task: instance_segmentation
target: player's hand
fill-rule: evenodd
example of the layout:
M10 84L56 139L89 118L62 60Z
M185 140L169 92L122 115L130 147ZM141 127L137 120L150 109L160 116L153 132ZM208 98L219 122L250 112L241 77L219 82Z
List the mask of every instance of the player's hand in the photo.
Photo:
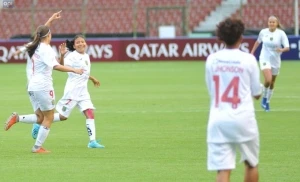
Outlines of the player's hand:
M91 80L93 83L95 87L99 87L100 86L100 82L95 78L92 78Z
M275 52L282 53L283 51L283 49L279 48L274 49L277 51Z
M84 69L74 69L74 73L82 75L84 71Z
M51 20L61 19L59 18L61 18L61 14L59 14L63 11L61 10L57 12L52 15Z
M66 43L63 43L59 45L59 51L62 56L64 56L66 53L67 52Z

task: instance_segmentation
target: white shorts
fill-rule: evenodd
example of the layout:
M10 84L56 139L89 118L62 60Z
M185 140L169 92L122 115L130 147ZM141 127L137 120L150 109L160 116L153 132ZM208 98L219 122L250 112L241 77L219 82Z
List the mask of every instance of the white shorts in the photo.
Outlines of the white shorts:
M279 73L280 68L278 68L272 67L270 62L268 61L259 61L260 67L261 70L270 69L271 69L272 75L278 75Z
M82 112L88 109L95 109L91 100L84 100L78 101L70 99L60 99L57 104L56 109L61 115L68 118L75 106L77 106L80 111Z
M55 108L55 94L53 90L47 91L28 91L30 99L30 101L32 105L34 111L38 110L39 109L42 111L46 111L51 110Z
M236 149L238 148L241 153L241 162L247 161L250 165L250 166L254 167L258 165L259 159L259 139L257 136L256 138L250 141L245 142L241 143L208 143L208 159L207 164L208 170L228 170L235 169L236 163Z

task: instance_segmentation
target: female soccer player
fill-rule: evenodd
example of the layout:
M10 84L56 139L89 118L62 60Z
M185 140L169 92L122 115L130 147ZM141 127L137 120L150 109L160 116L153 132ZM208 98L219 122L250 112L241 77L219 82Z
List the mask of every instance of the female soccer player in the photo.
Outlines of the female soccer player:
M43 117L42 126L39 130L36 141L32 149L32 153L48 153L49 151L45 150L42 146L46 139L49 133L52 122L54 118L55 99L55 95L53 87L52 74L53 69L64 72L72 72L78 74L82 74L83 70L60 65L57 61L53 50L50 45L51 37L51 32L48 26L43 25L38 27L35 34L34 39L31 44L27 46L27 50L30 57L32 61L32 76L30 79L28 86L28 90L32 104L36 113ZM13 113L7 121L5 125L5 130L7 130L20 119L17 113Z
M43 115L39 115L39 111L38 113L26 115L19 115L17 122L30 124L37 123L42 123L43 119ZM29 83L29 81L32 76L33 69L32 68L32 62L31 58L27 55L26 71L27 81L27 86ZM44 25L50 27L53 21L61 18L61 11L58 12L54 13L48 20ZM27 51L27 47L31 44L34 38L35 37L31 37L31 42L28 43L17 50L12 56L18 55ZM36 139L37 135L37 131L34 131L35 128L33 124L32 134L33 133L32 137L35 139ZM54 122L59 121L60 121L59 115L57 112L54 117ZM33 104L34 113L36 111L38 106L34 106ZM5 126L5 130L10 129Z
M235 169L236 152L237 148L241 153L241 160L245 165L245 174L244 181L258 182L258 178L259 144L259 136L253 101L252 97L259 99L262 89L259 76L259 69L255 57L248 53L243 52L239 49L242 39L242 35L244 31L244 25L242 21L228 18L217 25L217 37L226 44L226 48L208 56L206 63L206 82L210 96L210 110L207 131L208 157L208 170L212 170L217 171L216 181L221 182L229 182L231 170Z
M81 76L73 73L68 73L68 78L65 86L64 93L63 97L59 100L57 104L56 109L60 114L61 120L66 120L76 105L80 111L85 115L86 119L86 125L89 137L90 140L88 144L88 148L104 148L104 146L100 144L96 141L96 133L94 115L94 106L91 100L90 95L88 91L88 80L92 81L97 88L101 85L98 80L90 75L91 64L90 61L89 56L85 51L87 45L85 40L82 35L76 35L72 41L66 41L66 44L62 44L62 46L60 49L62 54L61 56L62 60L61 64L74 68L80 68L84 70L84 72ZM69 52L64 56L66 52L65 46L67 47Z
M273 91L276 78L279 73L280 68L281 64L281 54L290 50L289 45L289 41L285 32L281 30L281 26L278 18L274 16L270 16L268 20L268 28L262 29L259 34L258 38L253 47L250 53L254 55L256 50L260 43L263 43L259 58L260 67L263 73L264 77L264 87L263 96L261 104L262 108L266 111L270 111L270 102Z

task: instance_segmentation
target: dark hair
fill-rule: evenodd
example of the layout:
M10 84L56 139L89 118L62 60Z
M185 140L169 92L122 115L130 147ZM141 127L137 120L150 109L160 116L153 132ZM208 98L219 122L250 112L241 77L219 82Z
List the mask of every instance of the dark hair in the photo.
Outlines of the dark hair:
M85 37L81 34L79 34L75 36L73 40L69 41L70 40L66 40L66 47L67 47L70 52L71 50L71 52L75 50L74 46L75 42L75 41L77 38L81 38L85 39Z
M245 29L244 23L241 20L232 18L226 18L224 21L220 22L217 26L216 34L220 40L225 42L226 45L231 46L233 45L239 40Z
M33 55L41 40L47 36L50 32L50 30L48 26L42 25L38 27L34 36L34 38L31 44L27 45L27 51L30 57L32 57L32 55Z

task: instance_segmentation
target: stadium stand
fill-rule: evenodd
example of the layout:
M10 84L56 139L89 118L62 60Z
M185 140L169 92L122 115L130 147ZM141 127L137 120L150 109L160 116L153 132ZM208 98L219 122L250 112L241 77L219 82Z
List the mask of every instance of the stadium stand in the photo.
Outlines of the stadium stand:
M37 26L44 23L50 17L52 13L61 9L63 10L63 20L55 23L51 28L53 33L58 34L73 34L77 33L96 34L117 34L139 32L153 36L158 36L158 27L161 25L174 25L176 28L176 36L186 35L187 32L191 31L221 4L222 0L124 0L120 1L114 0L66 0L62 1L52 0L16 0L14 8L4 8L0 9L0 39L7 39L22 34L29 35L35 30ZM247 28L251 28L258 29L266 26L266 19L269 14L278 15L282 23L286 27L294 27L293 9L292 0L247 0L249 2L231 16L235 17L239 17L243 19ZM149 14L149 18L147 21L147 10Z

